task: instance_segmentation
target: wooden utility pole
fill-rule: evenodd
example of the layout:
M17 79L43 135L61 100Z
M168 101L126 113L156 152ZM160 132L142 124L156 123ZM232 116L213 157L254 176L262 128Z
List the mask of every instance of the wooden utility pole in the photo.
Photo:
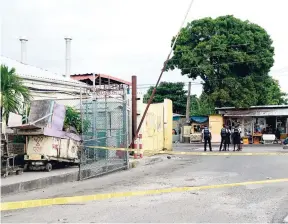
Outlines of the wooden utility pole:
M134 147L134 142L136 138L137 134L137 76L132 76L132 138L133 140L131 145L133 149Z
M187 98L186 111L186 123L189 124L190 124L190 100L191 96L190 98L191 92L191 82L189 82L188 87L188 94Z

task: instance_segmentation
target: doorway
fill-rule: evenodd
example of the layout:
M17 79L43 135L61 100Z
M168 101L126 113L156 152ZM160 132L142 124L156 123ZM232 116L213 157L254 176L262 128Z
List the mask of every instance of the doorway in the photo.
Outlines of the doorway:
M266 130L267 134L275 134L276 130L276 117L267 117L266 120Z

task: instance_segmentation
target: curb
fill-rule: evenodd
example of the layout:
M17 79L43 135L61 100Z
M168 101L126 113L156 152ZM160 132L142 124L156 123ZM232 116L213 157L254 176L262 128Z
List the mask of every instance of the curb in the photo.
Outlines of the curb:
M34 190L43 189L52 185L54 185L71 182L79 181L79 171L75 171L70 173L42 178L23 182L5 185L1 185L1 192L2 196L13 194L21 193ZM100 167L99 168L96 172L91 169L86 169L81 171L81 175L83 179L83 180L101 176L114 172L120 171L125 169L125 167L117 165L110 165L106 166ZM127 165L126 168L127 170Z

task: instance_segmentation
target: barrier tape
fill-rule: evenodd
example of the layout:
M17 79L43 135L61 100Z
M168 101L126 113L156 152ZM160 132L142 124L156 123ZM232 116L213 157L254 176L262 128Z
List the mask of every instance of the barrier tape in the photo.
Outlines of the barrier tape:
M175 193L191 191L207 190L212 189L217 189L231 187L235 187L251 185L260 184L260 185L267 184L288 182L288 178L281 178L283 179L262 180L258 181L254 181L234 183L223 184L213 185L186 187L177 187L157 189L138 191L119 192L98 194L91 195L75 196L65 197L51 198L21 201L5 202L1 203L0 211L5 211L31 208L57 205L71 204L80 203L84 203L92 201L96 201L115 198L123 198L135 196L146 196L162 194L167 193Z
M159 154L178 155L196 155L215 156L254 156L269 155L271 156L284 155L288 156L288 152L236 152L238 151L232 152L207 152L187 152L159 151L155 151L144 149L141 150L151 153ZM122 151L126 151L130 152L135 151L135 149L125 148L114 148L110 147L92 146L87 146L87 148L92 148L110 150Z

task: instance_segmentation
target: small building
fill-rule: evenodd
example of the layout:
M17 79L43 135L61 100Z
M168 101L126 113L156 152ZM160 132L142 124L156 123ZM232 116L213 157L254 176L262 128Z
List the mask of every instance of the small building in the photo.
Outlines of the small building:
M288 105L266 105L262 106L253 106L249 108L237 108L231 107L215 108L219 115L223 115L224 123L230 127L231 129L236 126L239 125L242 131L242 137L250 139L250 143L259 143L260 139L261 139L263 134L267 134L274 135L278 138L283 139L287 137L288 123Z

